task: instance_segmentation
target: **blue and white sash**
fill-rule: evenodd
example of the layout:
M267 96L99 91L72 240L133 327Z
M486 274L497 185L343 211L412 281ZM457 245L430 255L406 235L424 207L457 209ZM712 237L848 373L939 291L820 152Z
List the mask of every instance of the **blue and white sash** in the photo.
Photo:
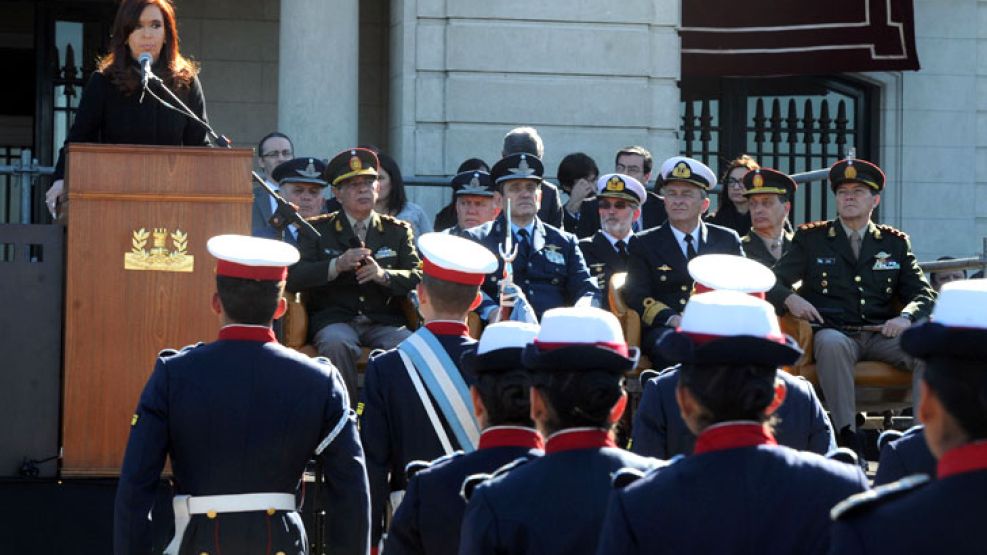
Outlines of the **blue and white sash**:
M457 366L432 332L422 327L398 345L397 349L416 388L419 376L438 405L439 409L452 430L461 448L468 453L477 449L480 433L479 426L475 419L469 389ZM434 418L434 411L427 396L419 390L419 395L441 442L446 436L441 422ZM446 447L447 439L442 444L449 451Z

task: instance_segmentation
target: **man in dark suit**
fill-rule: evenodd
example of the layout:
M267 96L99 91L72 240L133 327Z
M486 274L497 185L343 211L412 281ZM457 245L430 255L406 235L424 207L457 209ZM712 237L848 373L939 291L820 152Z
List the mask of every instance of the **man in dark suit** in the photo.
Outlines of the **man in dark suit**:
M709 206L708 190L716 183L716 177L712 170L697 160L676 156L665 161L660 169L668 221L659 227L641 233L629 248L628 276L625 288L625 302L641 315L644 331L641 348L647 351L656 369L668 366L655 347L658 340L680 324L681 314L692 292L693 280L688 271L687 263L698 254L726 254L743 255L740 239L735 231L703 222L702 215Z
M298 214L304 218L311 218L322 214L325 207L323 191L329 184L322 178L327 164L315 158L296 158L281 164L274 169L271 176L279 185L279 191L286 201L297 206ZM290 224L283 230L283 240L297 247L299 231L295 224Z
M523 153L536 156L541 161L544 157L544 144L536 129L532 127L518 127L510 131L505 135L501 154L502 158L515 154ZM551 183L543 180L541 185L542 195L541 204L537 215L541 221L559 229L563 229L563 210L558 187Z
M751 231L741 239L746 256L768 267L772 267L790 247L793 233L786 229L785 224L791 208L791 200L798 186L787 174L768 168L760 168L748 172L742 179L742 183L745 188L744 196L747 197L752 224Z
M634 237L632 223L640 216L641 206L649 199L644 186L635 178L620 174L609 174L598 178L596 185L596 196L600 214L601 228L591 237L580 240L579 246L585 257L588 266L602 292L603 306L609 309L608 289L611 276L615 273L627 271L628 246Z
M306 309L309 315L309 333L320 354L331 359L342 372L354 401L358 398L356 363L363 347L391 349L410 334L401 302L421 279L420 261L413 243L410 224L373 211L378 185L377 177L378 157L368 149L354 148L339 153L327 165L325 177L331 183L342 206L342 210L309 220L321 235L318 239L302 234L299 241L301 261L290 269L287 288L292 292L307 291Z
M167 553L309 553L297 495L307 462L314 456L322 460L328 496L324 523L329 553L365 555L369 539L369 494L363 454L343 379L329 360L302 355L278 344L271 327L272 320L282 316L287 306L282 294L288 266L298 260L297 249L280 241L225 234L208 240L207 250L216 257L216 290L211 304L222 325L217 342L161 352L131 420L130 435L117 489L114 519L114 554L151 553L151 523L148 517L167 456L176 482L176 536Z
M277 166L293 158L293 144L288 136L279 132L272 132L262 138L258 145L256 152L261 169L269 186L276 190L278 189L278 182L272 177L274 171ZM252 223L251 235L259 237L277 239L281 238L280 231L269 223L277 206L266 191L258 184L253 187Z
M641 146L629 146L621 149L617 152L615 162L615 172L635 178L646 188L652 174L653 160L651 153ZM648 195L650 202L642 203L642 213L636 217L633 227L634 231L638 232L657 227L665 222L667 217L663 200L659 195L649 191ZM582 203L575 227L577 237L582 238L592 236L600 227L600 220L597 200L591 199Z

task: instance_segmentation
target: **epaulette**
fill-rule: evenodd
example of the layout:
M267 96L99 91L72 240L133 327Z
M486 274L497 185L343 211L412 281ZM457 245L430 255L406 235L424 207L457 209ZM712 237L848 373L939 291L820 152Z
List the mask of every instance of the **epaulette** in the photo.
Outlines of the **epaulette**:
M909 236L904 232L900 230L889 225L883 224L876 224L875 226L879 231L884 232L890 235L898 237L902 239L908 240Z
M835 521L860 513L881 503L895 499L908 492L930 481L930 476L923 474L915 474L894 482L880 486L870 490L853 495L842 501L832 508L830 512L831 519Z
M660 372L656 370L652 369L646 369L641 372L639 376L639 382L642 389L644 388L648 381L659 376Z
M820 221L809 222L802 224L797 228L800 230L822 229L826 227L829 221L824 220Z
M846 447L838 447L831 450L825 454L825 458L853 466L859 466L859 458L856 452Z
M417 473L435 466L464 454L463 450L454 452L431 461L415 460L408 463L405 467L405 472L407 480L409 480Z
M371 360L388 352L388 350L380 348L376 349L371 350L368 356L368 360Z
M661 376L671 372L677 370L681 367L681 364L674 364L674 365L664 368L659 371L658 372L658 376Z
M404 220L398 219L392 216L384 214L379 214L380 219L383 221L403 227L411 230L411 224Z
M466 478L463 483L460 492L461 498L468 502L476 487L488 481L508 473L514 469L532 460L528 457L520 457L500 467L492 473L483 473L471 475Z
M163 349L158 353L158 358L168 358L191 350L204 345L201 341L197 343L188 345L180 349L173 349L169 348Z

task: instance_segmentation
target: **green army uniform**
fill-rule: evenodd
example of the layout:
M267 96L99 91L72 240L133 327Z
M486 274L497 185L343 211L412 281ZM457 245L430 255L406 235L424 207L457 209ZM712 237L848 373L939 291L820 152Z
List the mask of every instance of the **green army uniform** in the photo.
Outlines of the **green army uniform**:
M880 332L860 331L861 325L880 325L900 315L913 322L930 315L935 295L911 250L910 243L905 233L890 226L869 222L863 232L859 258L855 255L840 219L803 224L794 235L791 247L773 267L778 281L766 298L781 310L795 282L803 282L797 293L816 308L825 322L816 330L813 344L818 376L836 430L855 429L855 398L853 368L859 360L878 360L920 374L922 363L901 351L898 338L885 337ZM846 160L833 165L830 175L834 190L841 184L851 181L870 185L879 192L883 187L883 174L878 167L863 160L854 160L848 165ZM842 175L845 170L854 180Z
M749 233L741 238L741 241L745 256L762 264L770 268L774 265L777 261L771 253L761 237L755 233L753 228ZM785 230L782 234L782 244L781 248L782 256L787 253L791 246L794 233Z

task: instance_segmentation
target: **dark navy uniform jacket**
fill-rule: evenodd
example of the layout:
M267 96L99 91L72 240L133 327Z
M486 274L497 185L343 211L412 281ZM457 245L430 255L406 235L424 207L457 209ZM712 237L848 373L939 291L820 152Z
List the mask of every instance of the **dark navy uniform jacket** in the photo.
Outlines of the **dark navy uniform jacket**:
M673 233L669 223L660 227L640 233L629 249L628 274L624 295L627 305L638 312L642 319L644 329L663 326L669 317L681 313L692 292L693 282L687 268L688 260ZM701 223L700 242L696 247L697 254L723 254L744 255L739 236L732 230L711 224Z
M881 450L878 468L874 481L875 486L889 483L914 474L925 474L935 479L937 461L929 449L924 437L924 426L915 426L906 431L903 436L884 445Z
M150 553L150 523L148 516L166 456L170 457L177 493L201 496L255 493L295 493L308 461L317 453L324 463L328 493L326 529L330 552L364 554L369 544L369 495L362 451L343 379L327 359L305 357L276 343L270 328L258 326L225 326L214 343L189 347L178 353L160 356L142 393L133 420L116 496L113 551L117 554ZM269 516L263 511L219 514L214 520L204 515L193 515L184 536L180 553L254 553L268 546L270 551L300 552L306 536L298 513L281 511ZM339 424L337 436L324 446Z
M845 496L867 490L867 479L858 467L776 445L764 426L751 422L729 422L706 428L697 441L695 453L649 473L622 489L616 489L610 499L597 553L601 555L630 554L738 553L765 554L825 554L829 543L829 510Z
M607 432L597 429L576 428L562 431L552 435L546 443L545 456L521 464L475 488L468 504L462 527L459 553L463 555L498 554L502 553L540 555L594 553L607 499L611 490L611 474L620 468L629 467L643 471L659 465L660 461L639 456L615 447Z
M366 455L372 502L372 544L376 546L383 532L385 508L391 492L405 490L407 484L405 470L408 463L418 460L433 460L446 454L399 355L394 349L370 359L367 366L362 400L358 408L361 437ZM458 364L463 353L476 347L476 341L468 336L466 324L449 322L431 322L425 325L433 332L452 360ZM454 450L463 449L433 398L431 399ZM463 375L467 384L472 384L475 378L470 375Z
M544 223L536 217L530 257L526 262L521 255L512 263L514 283L520 287L539 319L547 309L573 305L583 297L590 297L598 307L601 293L592 280L581 251L574 236ZM505 218L502 213L497 219L465 231L464 236L483 245L498 257L498 269L487 277L482 287L485 298L476 311L483 316L499 303L499 283L503 275L503 263L498 250L504 244L505 230L510 233L510 225L505 223Z
M696 439L681 417L675 395L679 371L674 367L647 381L644 386L641 401L633 418L631 450L641 455L669 459L676 455L692 453ZM807 380L779 371L778 375L786 385L787 391L785 400L775 413L779 420L775 428L775 438L779 444L798 450L809 451L823 455L836 448L835 438L832 426L812 386Z
M580 240L578 244L584 256L591 273L596 279L602 295L602 307L609 309L608 289L611 276L615 273L625 272L627 268L627 258L622 258L606 236L600 230L591 237ZM629 245L635 239L636 235L630 235L624 242Z
M930 480L925 476L914 476L876 488L871 496L852 498L833 511L832 546L830 553L842 555L869 554L938 553L954 555L963 554L983 554L987 549L987 505L984 500L987 489L987 440L951 449L939 460L936 480Z
M475 474L490 473L520 458L531 458L541 456L543 446L541 438L533 428L505 427L487 428L481 435L477 451L465 455L460 453L434 461L426 468L415 473L410 479L405 496L391 523L384 550L388 555L403 554L453 555L458 553L461 524L466 505L460 491L466 478Z

